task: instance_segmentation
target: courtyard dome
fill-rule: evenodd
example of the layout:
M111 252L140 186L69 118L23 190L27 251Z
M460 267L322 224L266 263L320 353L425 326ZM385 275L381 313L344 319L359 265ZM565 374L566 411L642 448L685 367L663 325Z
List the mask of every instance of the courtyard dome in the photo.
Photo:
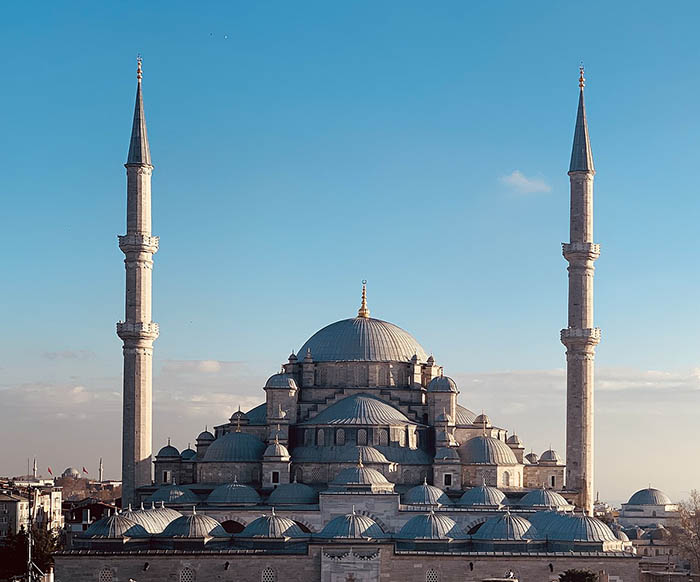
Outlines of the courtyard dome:
M386 535L378 524L371 518L367 516L356 514L354 508L352 513L336 517L329 522L325 526L318 535L319 538L364 539L371 538L384 538Z
M129 537L139 538L142 537L149 537L149 534L143 526L128 518L120 514L114 514L102 518L91 524L81 537L96 539L109 539Z
M132 510L130 505L128 510L122 512L122 515L144 527L149 534L156 534L163 531L167 525L183 514L166 507L161 502L161 506L157 508L153 505L151 509L144 509L143 504L139 510Z
M295 379L291 375L284 373L278 373L271 376L267 381L264 388L275 388L292 389L296 390L298 388Z
M542 488L531 491L522 497L517 503L518 506L525 507L557 508L562 507L569 507L569 504L563 496L554 491L546 489Z
M345 398L333 404L319 413L319 414L303 423L307 425L397 425L416 424L405 416L402 412L380 399L365 393L360 393Z
M482 486L474 487L466 491L456 503L461 506L491 506L498 507L502 505L506 497L504 493L495 487L491 487L483 484Z
M579 542L594 542L619 541L611 529L603 522L597 518L585 515L573 515L560 520L551 530L548 535L550 539L558 541Z
M447 392L458 393L457 385L452 378L445 376L439 376L432 379L429 383L427 389L430 392Z
M237 480L231 483L226 483L218 486L211 492L207 498L207 503L211 504L232 505L255 505L260 503L260 497L254 488L237 482Z
M540 510L528 517L528 519L532 525L536 528L541 537L547 537L550 531L558 525L561 520L566 520L567 516L556 511L547 509L549 510Z
M295 522L287 518L275 515L273 508L271 515L264 515L254 520L248 525L237 535L241 537L254 538L295 538L308 537Z
M268 505L285 505L308 504L316 504L318 500L318 496L314 489L303 483L296 482L278 485L271 493L267 501Z
M189 489L175 485L163 486L156 490L147 500L151 502L160 502L176 504L186 504L197 503L200 501L198 496Z
M170 523L160 535L161 537L184 538L230 537L218 521L207 515L196 513L193 508L193 514L183 515Z
M437 514L431 511L429 514L423 514L415 516L405 523L399 532L396 537L400 539L436 540L455 539L462 539L467 536L460 529L455 521L448 516Z
M468 440L465 444L463 452L464 454L465 464L515 465L519 463L510 447L500 440L489 436L478 436Z
M562 464L562 460L559 454L554 450L550 448L542 453L542 454L539 458L539 462L544 463L551 463Z
M254 436L243 432L230 432L216 439L208 448L203 459L204 462L253 462L262 460L263 454L265 450L265 445L261 440Z
M538 533L534 526L527 520L521 517L510 514L510 511L504 514L490 518L472 535L473 540L490 541L511 541L530 540L538 538Z
M333 485L389 485L390 483L383 474L375 469L363 466L359 463L357 466L343 469L332 482Z
M432 505L436 506L445 505L451 505L452 502L442 489L429 484L424 480L423 484L413 487L406 492L403 497L403 503L409 505Z
M425 362L428 356L422 346L407 332L395 325L384 321L367 317L357 317L336 322L325 327L314 334L297 353L306 355L309 351L314 362L351 361L384 361L409 362L415 354L420 362Z
M657 489L649 487L649 488L640 490L633 494L627 503L630 505L664 505L672 503L671 499L663 492Z

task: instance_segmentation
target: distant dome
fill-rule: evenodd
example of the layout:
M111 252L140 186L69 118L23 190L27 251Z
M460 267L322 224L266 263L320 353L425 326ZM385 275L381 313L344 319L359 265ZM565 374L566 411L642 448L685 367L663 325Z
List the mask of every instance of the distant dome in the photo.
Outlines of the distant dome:
M456 503L460 506L493 506L498 507L502 505L506 497L504 493L497 488L484 485L480 486L474 487L466 491Z
M72 467L67 467L62 474L62 477L66 478L67 477L74 478L79 479L77 478L81 478L81 476L80 472L76 469Z
M408 490L403 497L403 503L409 505L428 505L432 506L451 505L452 502L442 489L428 484L425 482Z
M156 456L156 459L164 459L168 458L179 459L180 455L178 449L168 443L168 444L160 449Z
M642 535L642 539L658 541L666 540L672 536L671 532L662 525L658 525L658 526L652 529L648 530Z
M472 535L472 539L486 541L514 541L538 539L538 533L534 526L527 520L521 517L510 514L510 511L504 514L490 518Z
M490 419L486 414L482 413L477 416L474 420L473 424L480 425L488 426L492 426L491 420Z
M551 463L562 464L562 460L560 456L556 451L552 449L548 449L542 453L542 454L539 458L539 463Z
M274 512L270 515L264 515L254 520L237 535L241 537L258 538L297 538L308 537L295 522L287 518L275 515Z
M638 491L632 495L627 503L630 505L663 505L672 504L671 499L663 492L654 488L646 488Z
M328 522L318 535L319 538L341 538L345 539L382 538L386 537L386 535L378 524L368 516L357 514L353 513L337 517Z
M108 539L129 537L138 538L149 537L149 534L144 527L120 514L114 514L99 519L88 527L81 537L96 539Z
M298 388L295 380L293 376L285 373L278 373L271 376L267 381L264 388L273 388L292 389L296 390Z
M267 446L264 453L264 457L277 457L289 459L290 455L287 447L277 441L276 441Z
M468 440L465 444L463 449L465 461L465 464L481 464L504 465L516 465L518 462L512 450L502 441L493 437L485 436L478 436Z
M517 434L514 434L507 438L506 443L507 444L513 446L522 447L523 444L521 440Z
M314 362L350 361L386 361L409 362L415 354L419 361L425 362L428 356L422 346L407 332L395 325L378 319L358 317L339 321L325 327L314 334L297 353L305 355L309 349Z
M568 507L570 505L563 496L556 492L545 488L540 488L529 492L520 499L517 503L518 506L523 507L550 508Z
M456 410L456 416L455 423L458 425L470 425L474 424L476 414L470 410L458 404L457 403Z
M189 489L175 485L170 486L165 486L158 489L147 498L147 501L154 502L160 502L176 504L190 504L197 503L200 501L198 496Z
M196 440L199 442L215 441L215 436L210 432L206 430L199 434Z
M208 447L203 459L204 462L252 462L262 460L263 454L265 450L265 445L261 440L254 436L243 432L230 432L218 438Z
M279 485L272 491L267 501L268 505L285 505L308 504L316 504L318 501L318 496L315 490L307 485L302 483L293 482Z
M410 420L400 411L384 401L369 394L361 393L349 396L333 404L311 419L304 422L305 425L385 425L398 424L403 425L416 423Z
M585 515L575 515L571 516L566 516L565 519L559 520L549 533L549 538L558 541L581 542L595 542L618 541L610 528L603 522L597 518Z
M429 383L427 387L427 392L445 392L458 393L459 391L455 382L453 379L447 376L439 376L432 379Z
M528 519L542 537L547 537L552 529L558 525L561 520L566 520L567 516L556 511L547 509L549 510L540 510L528 517Z
M234 505L255 505L260 503L260 497L254 488L235 481L231 483L226 483L218 486L211 492L207 498L207 503L211 504Z
M533 452L531 452L524 456L524 459L528 461L531 464L537 464L539 460L538 455Z
M181 459L185 461L193 460L196 456L196 451L188 447L188 448L183 450L180 454Z
M396 536L399 539L418 539L427 540L462 539L466 537L454 520L446 515L432 513L418 515L407 521Z
M183 515L170 523L160 535L162 537L185 538L229 537L230 537L218 521L207 515L195 513Z

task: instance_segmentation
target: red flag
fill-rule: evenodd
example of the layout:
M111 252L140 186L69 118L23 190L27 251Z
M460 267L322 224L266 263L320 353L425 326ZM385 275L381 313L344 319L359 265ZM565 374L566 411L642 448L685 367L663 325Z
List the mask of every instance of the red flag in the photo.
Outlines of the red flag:
M53 477L53 473L51 467L48 467L48 471L50 475L51 474Z
M88 473L87 469L83 466L83 468L82 469L85 474L89 474Z

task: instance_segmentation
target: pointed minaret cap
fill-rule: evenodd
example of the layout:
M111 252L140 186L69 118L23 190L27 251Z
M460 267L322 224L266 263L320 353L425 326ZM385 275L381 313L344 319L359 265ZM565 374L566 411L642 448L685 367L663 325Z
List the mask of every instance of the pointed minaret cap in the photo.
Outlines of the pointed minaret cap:
M137 62L137 89L135 106L130 144L126 165L146 165L151 166L151 159L146 127L146 123L143 102L141 85L142 73L142 59L138 55Z
M580 69L579 85L580 90L578 107L574 138L570 164L569 172L586 172L595 173L586 117L584 98L584 90L585 82L583 65Z
M362 284L362 293L361 306L358 312L358 318L370 318L370 311L368 307L367 308L366 287L367 281L363 279Z

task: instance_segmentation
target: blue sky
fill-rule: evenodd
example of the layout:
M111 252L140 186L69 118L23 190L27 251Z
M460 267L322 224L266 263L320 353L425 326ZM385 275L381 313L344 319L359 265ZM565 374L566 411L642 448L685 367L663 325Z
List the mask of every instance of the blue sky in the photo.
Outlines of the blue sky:
M603 246L596 273L596 320L605 333L596 358L603 381L598 398L598 481L604 494L619 498L655 479L643 458L629 458L621 479L614 451L643 450L663 464L666 490L679 497L699 483L700 468L682 472L677 463L697 449L699 323L697 162L700 158L696 29L699 8L687 1L669 9L656 3L434 3L402 2L129 3L12 4L3 9L5 139L0 141L5 209L2 360L0 386L10 404L0 432L14 433L32 419L59 435L48 445L38 430L0 471L19 473L32 454L58 465L84 465L101 453L117 475L121 349L113 324L123 316L123 263L115 237L124 231L124 168L135 90L135 55L143 54L145 103L154 165L154 232L162 238L154 274L154 317L162 327L156 347L156 447L170 434L181 448L205 424L220 423L237 404L262 400L261 382L320 326L356 313L361 279L368 279L371 313L410 330L452 375L463 379L461 402L520 432L527 445L563 449L563 382L556 379L565 362L557 331L565 324L566 266L558 245L568 237L568 165L576 106L578 63L585 61L587 107L596 168L596 240ZM534 398L552 401L546 430ZM101 432L87 445L78 428Z

